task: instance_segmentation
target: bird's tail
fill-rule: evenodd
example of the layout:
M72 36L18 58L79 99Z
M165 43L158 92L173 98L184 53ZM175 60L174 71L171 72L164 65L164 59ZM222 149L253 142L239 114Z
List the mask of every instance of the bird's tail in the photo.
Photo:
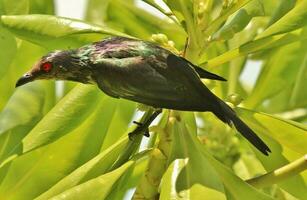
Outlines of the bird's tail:
M234 110L224 102L222 100L218 99L219 104L214 108L213 112L219 119L228 124L231 126L234 125L238 132L239 132L251 143L260 151L264 154L267 155L271 151L267 145L255 134L253 130L246 125L236 114Z

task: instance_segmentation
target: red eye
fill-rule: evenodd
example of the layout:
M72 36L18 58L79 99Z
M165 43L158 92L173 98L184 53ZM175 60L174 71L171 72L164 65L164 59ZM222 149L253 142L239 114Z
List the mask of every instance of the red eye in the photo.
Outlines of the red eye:
M47 62L42 64L42 68L45 72L49 72L52 68L52 64L53 63Z

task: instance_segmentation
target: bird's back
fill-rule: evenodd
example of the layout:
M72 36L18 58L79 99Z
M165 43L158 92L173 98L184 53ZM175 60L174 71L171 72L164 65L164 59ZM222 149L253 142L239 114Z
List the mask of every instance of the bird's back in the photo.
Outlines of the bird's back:
M96 75L95 79L101 89L110 96L129 99L135 101L156 107L184 110L203 110L203 104L200 105L200 98L187 74L181 72L181 70L176 70L176 66L168 66L167 59L171 52L156 45L150 42L142 41L128 38L118 37L113 37L102 41L94 43L88 47L83 47L79 49L79 54L86 53L90 54L89 58ZM196 72L189 66L197 79L199 78Z
M135 57L140 56L144 57L153 56L159 57L162 59L166 59L171 52L156 45L150 42L138 40L130 38L120 37L111 37L101 41L93 43L94 44L89 47L86 46L80 49L81 52L89 48L92 49L92 56L93 62L99 61L99 59L114 58L120 59L123 58Z

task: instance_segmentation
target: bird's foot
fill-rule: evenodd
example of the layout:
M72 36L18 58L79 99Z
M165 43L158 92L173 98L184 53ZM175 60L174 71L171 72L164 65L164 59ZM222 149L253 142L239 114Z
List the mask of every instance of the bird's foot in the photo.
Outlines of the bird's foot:
M144 136L148 137L150 136L149 132L149 128L144 125L145 124L140 122L134 121L132 122L137 125L137 128L128 134L130 140L131 140L136 136L143 133Z
M132 122L138 126L133 130L133 131L128 134L129 139L132 140L133 140L134 137L140 134L142 134L147 137L148 137L150 136L149 132L149 128L148 128L151 123L162 111L162 109L158 109L150 116L148 120L143 123L135 121Z

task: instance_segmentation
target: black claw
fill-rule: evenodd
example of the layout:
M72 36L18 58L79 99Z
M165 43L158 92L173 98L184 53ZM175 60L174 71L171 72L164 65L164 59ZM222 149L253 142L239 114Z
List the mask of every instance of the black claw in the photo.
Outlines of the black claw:
M134 136L133 132L130 132L128 135L129 140L132 141Z
M149 137L150 137L149 130L148 128L147 128L144 133L144 136Z
M135 121L133 121L133 123L139 126L142 126L143 124L143 123Z
M143 123L135 121L132 122L137 125L136 129L128 134L129 139L132 140L133 140L136 135L144 133L142 134L147 137L149 137L150 136L148 127L152 122L162 111L162 109L158 109L160 110L156 110L150 117L147 121Z

